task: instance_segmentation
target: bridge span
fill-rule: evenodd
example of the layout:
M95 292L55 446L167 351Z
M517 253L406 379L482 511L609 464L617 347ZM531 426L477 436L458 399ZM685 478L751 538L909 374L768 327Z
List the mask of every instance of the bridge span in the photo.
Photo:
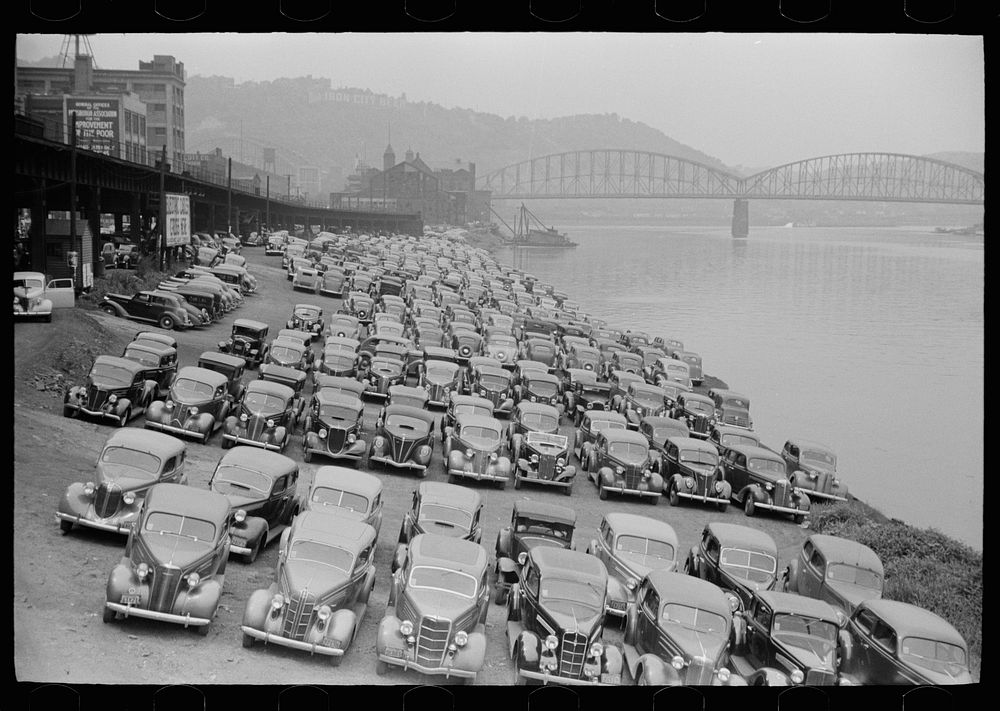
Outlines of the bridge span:
M748 229L748 199L848 200L853 201L933 203L984 205L985 175L953 163L925 157L885 152L850 153L815 157L771 168L747 177L678 156L628 149L602 149L566 152L531 158L480 176L477 189L492 191L492 199L668 198L734 199L733 236L746 236Z

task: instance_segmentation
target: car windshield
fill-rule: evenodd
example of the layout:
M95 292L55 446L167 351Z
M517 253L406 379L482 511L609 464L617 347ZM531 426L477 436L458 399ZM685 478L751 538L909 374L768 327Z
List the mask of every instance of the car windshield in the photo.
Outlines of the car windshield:
M758 583L769 583L774 576L776 569L776 559L772 556L757 552L733 548L726 548L721 550L720 565L732 576Z
M489 341L489 345L500 348L516 348L517 341L512 337L508 337L497 335L493 335Z
M700 414L711 415L714 411L714 406L710 403L699 400L690 399L685 401L684 408L689 411Z
M807 650L822 658L831 658L836 650L838 626L833 622L797 614L776 613L772 625L772 637L790 646L796 647Z
M828 580L833 581L853 584L870 589L881 592L882 588L882 577L876 572L866 569L846 564L841 564L837 563L828 565L826 574Z
M42 280L33 278L28 278L24 279L13 279L13 288L36 289L40 289L44 287L44 284Z
M145 536L156 534L161 536L170 535L191 540L195 542L213 542L216 534L216 527L212 522L167 512L159 511L152 511L147 515L143 530Z
M681 462L693 465L709 466L713 467L718 464L718 455L713 451L694 449L681 449L679 458Z
M652 568L660 568L671 567L675 559L675 549L671 543L639 536L627 535L620 535L615 544L616 555L624 559Z
M784 475L786 472L786 467L783 461L778 461L769 459L757 458L752 458L748 460L748 467L751 471L761 473L767 473L777 475Z
M349 551L339 547L308 540L294 540L291 545L288 554L288 561L300 561L321 564L347 572L353 570L354 555Z
M916 665L935 669L945 669L956 666L965 669L967 665L967 659L965 651L959 646L941 641L915 637L903 637L899 652L902 658Z
M121 465L130 467L136 475L141 472L148 479L155 479L161 468L161 459L147 452L120 446L110 446L105 449L101 457L101 463Z
M254 412L271 413L277 413L283 411L285 406L285 402L281 397L261 392L247 392L244 399L244 407Z
M618 420L604 419L592 419L590 428L592 432L597 432L607 430L626 429L626 423Z
M546 381L532 380L529 387L530 392L538 396L545 398L549 398L557 394L558 384Z
M440 381L449 382L454 379L460 367L456 364L441 362L432 363L428 362L426 366L426 375L428 379Z
M575 580L568 580L560 578L546 578L541 581L539 601L553 610L566 614L573 614L579 619L585 619L590 618L602 611L604 606L605 589L594 583Z
M325 420L332 420L352 424L357 421L357 412L349 408L336 405L320 405L320 417Z
M569 540L572 536L574 528L573 524L564 524L541 520L534 519L526 516L520 516L515 521L514 527L516 532L522 533L551 536L562 539Z
M800 460L818 464L827 468L836 468L836 458L832 453L820 450L808 450L802 449L800 455Z
M502 389L507 387L510 381L509 377L505 375L495 374L481 374L480 379L481 384L492 389Z
M687 428L685 427L683 431L677 428L665 427L659 427L652 430L652 439L654 443L662 444L666 442L667 438L674 436L687 436Z
M255 339L261 336L261 332L260 330L244 326L234 326L233 331L233 336L241 336Z
M470 529L472 521L472 514L465 510L443 505L425 502L420 505L418 516L418 521L437 522L451 525L466 530Z
M335 331L339 329L349 330L353 330L357 328L356 324L352 319L336 318L332 318L330 324L331 330Z
M488 416L492 416L493 412L492 406L480 406L473 404L454 405L454 416L458 416L464 414Z
M484 426L466 426L461 429L460 437L468 444L484 449L491 449L500 443L501 435L500 430Z
M360 513L367 513L370 501L362 495L328 487L316 487L312 492L310 502L326 506L343 508Z
M426 589L459 595L468 598L474 598L477 591L477 582L476 578L466 573L435 566L414 566L410 573L408 584L410 588L419 589Z
M353 365L355 357L353 351L347 351L346 349L339 351L328 351L323 358L324 362L328 365L335 365L340 366L349 365Z
M648 408L658 408L663 407L664 403L662 395L659 391L655 392L652 392L644 390L639 390L634 393L633 399L639 404Z
M727 619L719 614L695 607L673 603L668 603L663 606L660 617L661 623L679 625L687 629L716 636L725 636L728 632Z
M273 358L289 361L302 359L303 351L294 347L286 346L273 345L270 351Z
M171 388L179 399L186 399L209 398L213 396L214 388L209 384L189 378L178 378L173 384Z
M644 444L632 442L622 442L611 442L609 448L609 453L616 458L631 462L635 462L643 460L647 457L648 449Z
M150 353L139 348L127 347L124 356L125 357L146 366L155 367L159 365L159 357L155 354Z
M257 496L265 496L269 494L272 482L271 478L259 472L238 465L222 464L216 471L212 480L212 489L218 493L252 497Z
M735 434L724 434L721 438L722 445L726 447L741 446L759 446L759 440L755 437L747 435Z
M534 412L526 412L521 414L520 420L523 425L528 428L543 431L548 431L557 429L558 425L557 419L546 413Z
M393 413L387 418L384 426L402 434L413 437L422 437L427 435L430 429L430 425L425 421L421 419L401 414Z
M402 362L394 358L376 358L371 361L371 369L377 372L385 374L396 375L402 373Z
M122 386L131 384L133 376L132 372L124 368L103 363L95 363L90 372L90 379L113 385L117 385Z
M723 401L723 406L737 409L748 410L749 408L749 401L742 398L725 398Z

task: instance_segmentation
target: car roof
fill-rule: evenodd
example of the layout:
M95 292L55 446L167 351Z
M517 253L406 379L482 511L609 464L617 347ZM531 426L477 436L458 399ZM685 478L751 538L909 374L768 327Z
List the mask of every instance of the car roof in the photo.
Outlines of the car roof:
M718 451L714 445L705 440L692 437L676 436L669 436L666 441L675 444L678 448L689 449L695 449L701 451L708 451L717 455Z
M606 429L601 431L601 435L610 440L621 442L627 442L641 444L648 447L649 443L645 436L637 431L625 429Z
M460 570L479 578L487 566L488 558L487 552L481 545L464 539L433 533L422 533L413 537L410 542L408 554L412 565L431 565L438 563L445 567Z
M121 357L106 355L100 355L95 358L94 365L101 364L109 365L127 370L133 375L148 368L148 366L145 366L135 361Z
M565 506L533 500L516 500L512 509L515 516L524 516L561 523L576 525L576 510Z
M760 439L756 432L735 426L718 423L713 427L722 435L727 434L738 434L746 436L751 436L760 441Z
M759 598L770 606L774 612L797 614L816 617L838 624L837 610L825 601L795 593L781 592L769 590L756 593Z
M313 475L312 487L327 486L365 495L371 498L383 489L382 481L376 476L353 468L331 465L326 465L318 468Z
M408 405L393 404L386 407L384 413L386 419L393 414L397 414L420 419L428 423L432 428L435 422L435 418L433 414L426 410Z
M647 575L650 582L659 595L661 603L675 603L695 605L699 608L718 614L728 619L731 615L728 598L724 591L716 585L702 578L663 569L653 569Z
M821 552L826 558L828 563L844 563L871 570L883 575L883 566L877 554L869 547L853 540L841 537L824 534L813 534L808 538Z
M649 416L647 415L642 418L640 422L645 422L654 428L666 426L671 426L688 431L690 430L685 421L661 415L653 416Z
M35 279L39 279L45 282L46 280L46 275L40 272L32 271L17 271L13 273L13 280Z
M199 357L199 362L204 361L216 363L234 368L238 367L242 367L246 365L246 361L240 357L213 351L205 351Z
M859 604L859 609L865 606L890 625L897 633L898 637L916 636L951 643L967 649L967 644L962 636L949 622L933 612L905 602L885 599L868 599Z
M363 403L360 398L354 395L347 394L341 391L332 392L319 390L315 394L315 398L320 404L337 405L345 407L349 407L360 411L363 407Z
M616 411L610 410L586 410L584 414L585 419L589 417L591 421L598 420L614 421L616 422L627 423L627 420L624 415Z
M450 348L446 348L435 346L427 346L423 348L425 359L432 360L434 359L455 358L455 351ZM444 361L448 363L452 361Z
M415 386L399 385L391 385L388 389L390 399L393 395L397 395L401 397L422 397L426 398L428 395L427 391L423 388Z
M177 379L185 378L206 383L215 388L224 385L228 383L228 378L223 374L213 370L195 366L185 366L178 371L177 375Z
M234 320L233 326L239 326L259 330L267 328L269 327L266 323L250 319L239 318Z
M788 438L787 443L797 446L801 449L823 451L831 454L835 454L834 450L830 447L824 444L813 441L796 438Z
M122 446L127 448L141 450L157 456L161 459L176 455L180 452L185 450L186 446L182 440L172 436L150 430L126 427L117 429L111 433L105 442L104 446Z
M777 547L770 535L759 529L742 525L712 521L707 526L712 534L719 540L721 547L736 547L768 553L777 558Z
M305 309L309 309L318 311L322 311L321 307L313 304L307 303L298 303L293 306L293 311L301 308Z
M287 400L294 397L295 393L289 386L271 381L261 379L249 381L246 390L248 392L259 392L277 396Z
M503 377L509 380L511 376L508 370L501 367L497 367L489 364L479 364L477 367L481 375L487 375Z
M543 382L560 383L559 378L555 375L542 370L524 370L522 377L523 380L532 381L539 381Z
M751 458L759 458L768 459L785 463L780 454L764 447L760 447L744 445L734 445L729 448Z
M293 348L303 351L307 350L310 347L305 343L304 339L288 334L280 334L272 340L271 345Z
M146 494L143 506L143 513L154 511L172 512L210 521L221 526L226 522L230 509L230 501L225 495L191 486L171 483L158 483L150 487Z
M260 366L260 372L265 375L272 375L284 379L292 380L296 382L307 380L306 372L293 368L270 363Z
M731 397L743 399L749 402L750 398L737 391L724 388L711 388L709 391L709 397L714 393L721 397Z
M556 407L545 403L533 403L529 401L523 400L517 404L517 409L523 413L537 413L558 416L558 411Z
M474 511L484 504L482 497L478 491L462 486L442 482L428 481L422 481L418 487L418 491L422 501L440 502L464 508L470 511Z
M275 477L280 476L288 472L298 469L298 463L289 457L280 453L248 445L238 445L229 450L220 458L219 463L234 464Z
M356 555L375 541L377 534L374 528L366 522L342 518L333 519L329 514L314 510L301 511L294 519L291 528L290 540L295 540L301 538L341 547L352 552Z
M160 341L155 341L147 339L132 340L126 344L126 349L134 348L159 355L163 355L172 352L176 352L176 348Z
M621 512L609 512L604 517L616 534L641 535L672 543L676 552L679 545L678 537L673 527L666 522L643 515Z
M714 404L713 400L707 396L702 394L691 391L680 393L679 397L683 397L685 401L700 401L710 405Z
M487 408L489 408L492 413L493 403L487 399L477 395L453 395L450 399L450 404L455 405L465 404L468 405L477 405Z
M547 546L538 546L531 549L529 555L538 567L541 578L545 579L548 575L573 579L580 579L599 580L603 586L607 584L607 571L603 562L595 556L579 551Z
M365 386L355 379L342 376L337 376L325 374L316 374L314 381L314 392L318 392L321 388L334 387L351 390L353 392L363 392Z
M493 429L497 429L502 432L503 428L502 423L493 416L477 415L469 413L461 413L455 418L460 427L465 426L476 426L487 427Z

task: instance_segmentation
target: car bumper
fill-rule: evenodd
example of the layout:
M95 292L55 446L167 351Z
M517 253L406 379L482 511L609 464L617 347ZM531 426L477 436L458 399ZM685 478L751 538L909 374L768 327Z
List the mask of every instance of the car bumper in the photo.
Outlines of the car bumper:
M846 502L848 498L837 495L798 487L795 487L793 490L799 493L808 496L810 500L814 500L818 498L828 500L833 500Z
M643 497L658 497L662 496L662 492L649 490L631 489L627 488L623 485L620 486L615 485L611 486L604 486L604 489L611 493L615 493L625 495L631 495Z
M760 509L796 515L807 515L811 512L807 510L801 510L797 508L777 505L764 502L756 502L755 507Z
M389 457L382 455L373 455L369 457L369 462L375 462L386 465L392 466L396 468L417 470L418 471L422 471L426 470L427 466L412 461L398 462Z
M194 437L199 439L203 442L207 441L209 435L205 434L201 432L163 423L147 420L145 423L145 428L169 433L179 435L183 437Z
M352 453L348 451L332 452L325 448L316 448L305 446L304 451L317 455L325 456L331 459L346 459L356 461L361 461L364 454L364 450L357 453Z
M482 481L508 481L510 476L483 473L462 469L448 468L448 476L464 477Z
M334 647L329 647L316 644L287 638L244 625L240 627L243 633L254 638L262 641L266 644L274 644L308 652L311 654L318 654L326 656L342 656L346 650Z
M518 669L518 675L526 678L540 681L544 684L550 683L564 685L595 686L617 686L621 683L619 674L617 681L600 681L600 677L593 677L593 679L564 677L544 672Z
M105 605L108 609L121 613L127 618L132 616L183 625L184 627L193 626L198 627L210 624L212 620L208 618L193 617L189 615L180 615L149 610L120 603L106 602Z
M549 479L545 479L538 476L537 472L517 470L514 475L522 481L527 481L534 484L548 485L566 488L573 484L574 475L562 480Z
M320 295L329 296L336 298L341 298L343 293L343 289L337 290L330 290L321 288L319 291Z
M227 433L222 435L224 439L232 441L236 444L242 444L266 449L274 451L281 451L281 446L271 443L267 443L251 439L241 437L237 435Z
M78 516L61 512L56 512L55 516L57 521L68 521L74 524L114 533L125 534L129 533L131 526L131 522L127 523L112 523L92 520L85 517Z
M380 661L407 669L412 669L428 675L442 675L448 678L452 677L465 678L474 678L479 671L459 669L449 665L437 666L438 667L425 666L405 657L400 658L383 653L377 655ZM406 655L409 651L405 649L400 650L396 649Z
M28 311L24 311L16 310L12 312L15 319L20 319L27 320L32 318L50 316L52 313L52 309L44 310L38 309L40 310Z
M64 407L70 408L88 416L106 419L118 420L120 416L112 412L101 410L90 410L80 405L70 402L64 403Z
M682 498L698 501L704 503L728 504L730 499L720 497L697 494L681 491L677 491L677 495Z

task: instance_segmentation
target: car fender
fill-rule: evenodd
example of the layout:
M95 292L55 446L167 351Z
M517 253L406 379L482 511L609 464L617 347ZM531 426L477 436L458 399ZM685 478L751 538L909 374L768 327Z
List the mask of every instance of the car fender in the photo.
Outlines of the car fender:
M286 428L283 426L278 426L274 431L273 435L273 439L274 443L280 446L285 441L287 432Z
M59 512L70 514L77 516L84 516L90 508L91 502L91 498L84 494L84 483L76 482L69 485L66 489L60 501L58 509Z
M785 591L793 593L797 593L797 581L799 573L799 561L797 557L786 567L786 581Z
M237 530L246 538L248 547L253 548L259 538L265 540L267 535L268 527L266 520L260 517L248 515L244 521L241 528L233 527Z
M461 469L464 464L464 453L456 450L451 450L448 454L448 468L453 469Z
M787 686L791 685L789 678L784 672L772 667L761 667L748 677L747 684L751 686Z
M815 490L817 485L817 480L811 479L808 475L808 473L802 470L794 470L788 478L791 487L807 490Z
M622 581L617 577L609 575L607 581L607 597L614 600L620 600L627 601L628 599L626 588Z
M615 479L614 471L609 467L605 466L598 469L597 476L601 483L605 486L610 487L614 487Z
M200 413L198 416L197 423L198 431L202 433L206 438L210 436L214 430L215 422L214 416L209 413Z
M509 449L512 458L519 459L520 450L522 445L523 437L522 433L513 433L510 438L510 444Z
M465 646L459 649L455 655L453 663L456 668L471 671L478 671L484 666L486 647L485 625L480 624L468 634L468 640Z
M359 438L350 446L348 453L356 456L362 456L366 450L368 445L366 440Z
M178 593L173 608L175 614L188 615L210 619L214 617L221 595L225 575L217 575L203 581L192 589L183 587Z
M147 379L144 384L142 395L143 402L150 403L156 398L159 392L159 383L155 380Z
M495 549L498 562L504 558L510 560L509 555L511 550L512 536L511 530L509 527L505 527L498 533L496 545Z
M128 318L130 316L125 309L121 305L114 301L107 298L99 304L103 307L103 306L110 305L114 310L117 316L122 317Z
M513 559L506 557L499 557L497 563L500 575L506 578L517 575L518 567L517 563Z
M123 557L119 564L115 566L109 575L106 587L106 600L116 602L120 601L122 594L140 594L140 605L148 604L149 594L149 584L144 582L140 583L135 576L129 558Z
M408 544L399 543L395 549L392 570L394 571L402 567L405 563L408 550Z
M270 608L271 600L273 596L273 592L268 589L257 589L250 596L245 606L243 615L242 624L249 627L260 630L264 628Z
M683 683L679 673L670 663L652 654L647 654L640 657L637 662L635 680L637 684L640 678L645 680L646 685L657 686L678 686Z
M342 608L333 612L326 629L324 633L325 637L333 638L339 640L343 643L342 648L346 649L354 635L355 628L358 622L357 616L353 609L347 608Z
M565 412L569 413L570 412L576 410L575 395L572 393L567 393L565 396Z
M516 644L518 651L515 660L515 664L518 669L525 668L532 670L537 670L539 662L540 656L541 639L534 633L525 629L518 635Z
M811 501L808 495L802 492L798 500L797 508L801 511L809 512L811 508Z
M746 495L752 496L756 502L767 502L768 498L764 490L759 486L755 484L752 484L745 487L739 492L739 496L734 498L740 501L743 501Z
M556 481L569 481L575 478L576 473L576 469L575 465L566 465L560 475L556 477Z
M230 434L234 433L237 428L238 419L235 415L230 415L225 419L223 428L225 433Z
M377 654L383 654L387 646L400 647L405 647L405 643L400 635L399 628L401 621L395 614L395 607L387 609L387 614L383 617L378 626L376 641L376 650Z
M512 468L511 460L505 456L500 456L494 465L496 470L502 474L509 475Z
M624 662L622 653L619 647L613 645L609 645L604 648L605 673L614 674L621 674Z
M132 404L130 399L126 398L119 398L115 404L115 414L120 417Z
M721 478L716 480L722 483L722 490L719 494L719 498L727 499L731 499L732 490L732 486L729 482Z
M670 486L673 490L682 491L687 491L686 487L684 484L683 478L678 472L670 476L669 481Z
M639 421L640 419L635 409L630 407L626 407L624 413L626 417L628 424L638 426Z
M664 487L663 477L657 472L651 472L649 484L649 489L653 491L662 492Z

